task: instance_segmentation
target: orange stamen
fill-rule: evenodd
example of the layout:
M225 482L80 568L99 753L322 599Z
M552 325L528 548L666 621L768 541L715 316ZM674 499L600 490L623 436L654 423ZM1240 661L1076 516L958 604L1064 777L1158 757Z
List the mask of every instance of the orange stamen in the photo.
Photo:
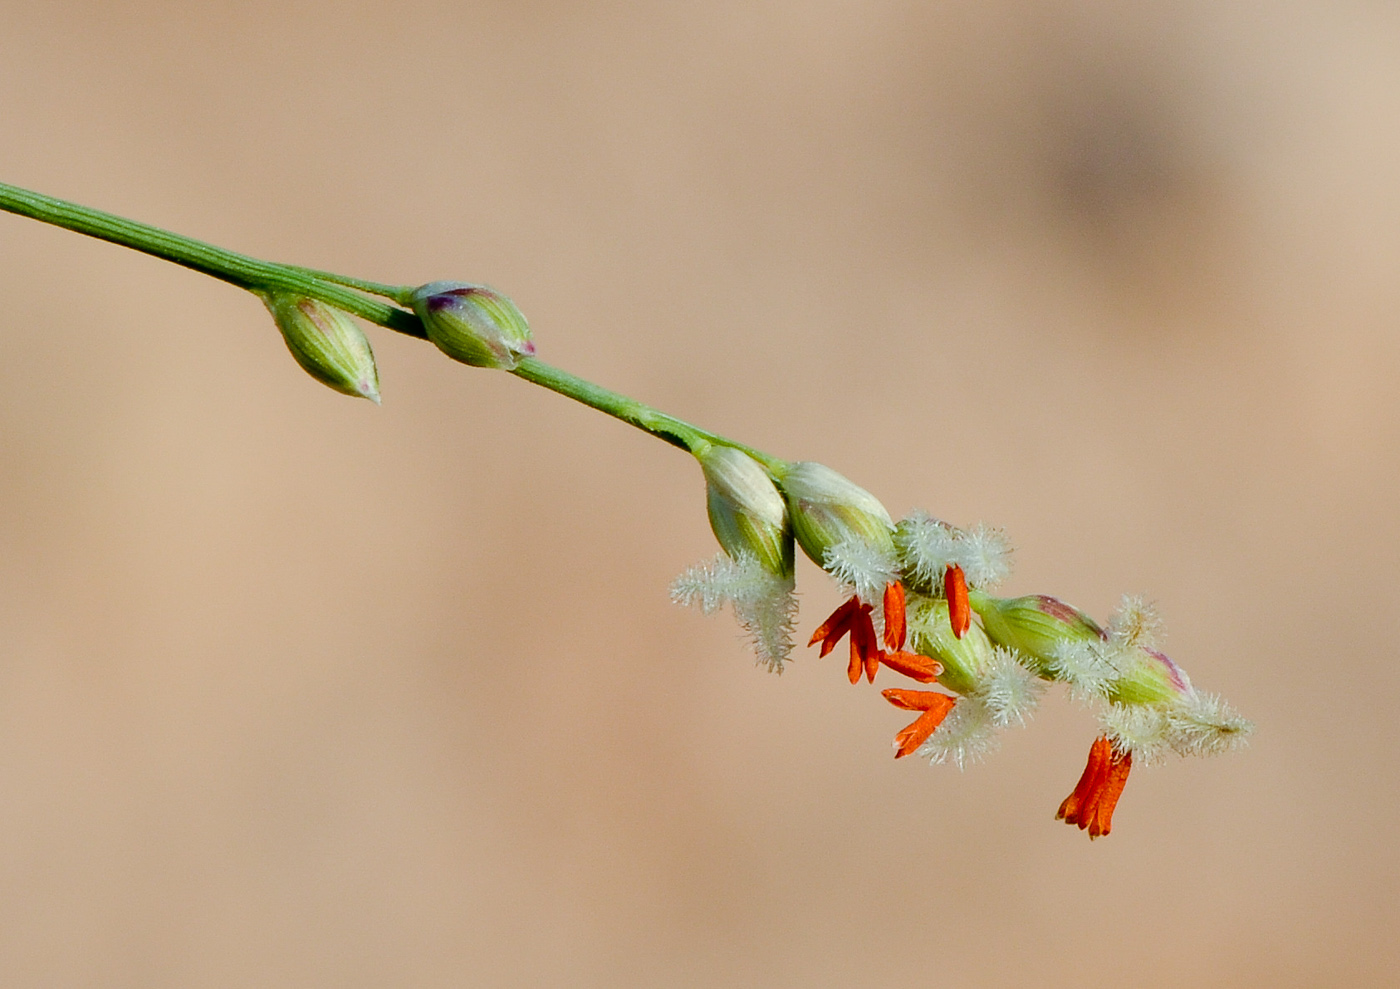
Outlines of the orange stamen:
M888 650L883 649L875 632L871 605L862 603L856 595L842 603L812 635L808 646L821 643L820 656L824 657L832 651L843 636L850 635L849 649L848 678L853 685L863 675L872 683L881 663L902 674L924 683L931 682L944 670L942 664L928 657L904 651L903 646L907 636L904 589L897 581L886 586L883 603L885 623L883 641Z
M880 661L896 672L923 683L934 682L943 669L943 665L929 657L904 651L884 652Z
M824 657L830 653L842 636L848 632L852 621L859 608L860 603L857 597L852 597L838 607L814 633L809 642L809 646L822 642L820 656Z
M1085 769L1073 792L1063 801L1057 813L1057 819L1063 820L1072 825L1078 825L1080 821L1080 811L1084 808L1091 793L1095 793L1103 785L1110 756L1110 745L1106 738L1098 738L1091 746L1088 761Z
M863 672L865 659L860 650L857 636L853 630L850 640L849 646L848 679L853 686L858 683Z
M850 657L847 676L853 684L858 682L863 672L872 683L883 654L875 632L872 616L873 608L853 596L839 606L815 632L809 642L809 646L821 643L820 656L824 657L832 651L843 636L850 634Z
M1106 781L1091 811L1092 817L1089 824L1088 832L1091 839L1110 834L1111 828L1112 816L1126 784L1131 768L1131 752L1120 755L1115 754L1109 768Z
M859 617L854 620L850 632L851 659L848 674L853 684L858 681L863 667L869 682L873 682L882 655L875 633L871 614L872 608L868 605L861 605Z
M883 607L885 624L883 637L886 648L892 652L897 652L904 647L906 636L906 623L905 594L901 584L896 581L888 584L884 592Z
M895 758L901 758L914 752L927 740L940 725L956 703L956 698L938 692L892 689L881 691L884 697L895 706L908 710L918 710L923 712L918 719L897 733L894 740Z
M1085 769L1074 791L1060 806L1056 817L1089 832L1091 839L1110 834L1113 812L1126 784L1131 768L1131 752L1117 752L1105 736L1094 740Z
M946 569L944 579L944 592L948 603L950 624L955 637L959 639L969 630L971 621L971 613L965 576L960 566L951 563Z

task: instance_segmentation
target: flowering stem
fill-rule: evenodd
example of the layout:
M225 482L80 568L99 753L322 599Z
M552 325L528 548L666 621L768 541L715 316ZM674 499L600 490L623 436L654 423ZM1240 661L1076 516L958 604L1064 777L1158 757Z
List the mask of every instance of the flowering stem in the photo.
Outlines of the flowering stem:
M0 182L0 209L159 257L250 291L276 290L314 298L386 328L421 339L428 338L421 320L406 307L414 287L382 284L312 269L261 260L132 220ZM772 473L785 466L783 461L703 429L530 357L512 371L516 376L592 407L692 453L701 452L711 444L730 446L746 452ZM392 305L368 296L384 296L400 305Z
M369 294L388 298L404 306L410 306L415 286L398 286L372 282L341 275L298 266L283 266L292 270L327 282L350 287Z
M568 397L630 424L670 443L694 453L701 452L710 445L730 446L747 453L772 473L786 465L782 460L693 425L640 402L587 381L536 359L527 357L511 372L517 376Z
M141 223L6 184L0 182L0 209L156 256L209 275L248 290L279 290L315 298L382 326L425 339L427 334L414 314L393 307L308 270L257 259Z

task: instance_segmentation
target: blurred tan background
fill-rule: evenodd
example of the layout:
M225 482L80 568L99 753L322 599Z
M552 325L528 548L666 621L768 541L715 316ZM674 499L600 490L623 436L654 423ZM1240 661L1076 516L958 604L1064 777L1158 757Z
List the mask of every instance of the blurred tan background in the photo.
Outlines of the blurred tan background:
M420 342L376 330L384 407L334 395L298 370L255 299L177 266L0 214L0 979L6 986L1310 986L1395 984L1400 913L1400 8L1381 3L632 2L122 4L0 1L0 178L252 253L386 281L481 280L508 291L530 317L545 359L785 457L821 459L905 510L1005 526L1019 549L1010 591L1055 593L1103 616L1126 590L1155 598L1169 622L1172 656L1259 724L1247 751L1135 773L1108 839L1093 843L1051 817L1082 771L1092 720L1058 694L988 762L966 773L889 758L890 737L909 719L807 653L780 679L755 669L733 623L671 606L668 581L713 551L698 470L677 450L508 376L457 367ZM838 601L823 576L802 569L803 632Z

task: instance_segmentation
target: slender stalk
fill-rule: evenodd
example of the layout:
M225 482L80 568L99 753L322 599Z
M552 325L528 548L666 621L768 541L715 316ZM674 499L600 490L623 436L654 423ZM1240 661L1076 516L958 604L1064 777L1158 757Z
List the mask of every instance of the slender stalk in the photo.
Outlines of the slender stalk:
M287 265L289 269L332 283L353 288L364 293L381 296L407 307L411 305L411 298L416 286L399 286L383 284L304 267Z
M533 358L526 358L511 372L519 377L605 413L692 453L703 451L709 445L730 446L745 452L771 472L779 471L787 465L782 460L679 419L638 401L590 382Z
M405 307L414 287L386 285L313 269L265 261L115 215L0 182L0 209L158 257L219 279L249 291L278 290L314 298L386 328L421 339L428 338L424 326L415 313L368 296L383 296ZM703 452L710 444L730 446L746 452L773 474L781 470L786 462L696 426L538 360L526 358L511 373L609 415L692 453Z
M245 289L281 290L316 298L381 326L424 339L427 335L416 315L366 296L343 285L333 283L308 271L254 258L118 216L0 183L0 209L156 256L209 275Z

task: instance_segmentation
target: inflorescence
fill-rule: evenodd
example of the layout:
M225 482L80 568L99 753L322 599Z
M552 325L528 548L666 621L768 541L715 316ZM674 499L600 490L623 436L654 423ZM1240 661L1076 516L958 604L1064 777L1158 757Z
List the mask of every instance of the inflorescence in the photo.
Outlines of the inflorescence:
M713 613L727 600L767 669L780 674L791 651L795 614L792 542L843 587L847 598L810 637L823 658L848 639L850 683L873 682L880 667L944 691L894 688L881 691L888 703L919 715L893 738L896 759L913 754L963 768L994 749L998 730L1027 723L1048 683L1064 683L1074 698L1095 711L1099 725L1086 768L1056 817L1097 837L1110 833L1114 810L1135 760L1141 765L1177 755L1211 755L1234 749L1253 727L1216 697L1196 690L1185 672L1160 650L1163 624L1152 606L1127 596L1105 626L1057 598L1039 594L1006 599L992 594L1010 573L1011 548L1002 531L979 525L964 530L919 511L896 523L873 495L823 465L807 462L764 467L732 447L694 450L706 476L712 526L724 552L714 560L689 569L672 585L673 600Z
M809 639L823 657L848 640L850 683L873 682L880 668L943 690L883 689L890 704L919 715L893 738L896 759L912 754L964 767L993 749L999 729L1026 724L1048 683L1060 683L1097 714L1099 726L1084 773L1056 816L1096 837L1106 834L1132 765L1156 762L1168 754L1209 755L1233 749L1253 727L1215 696L1196 691L1186 673L1161 651L1162 623L1150 604L1127 597L1105 626L1053 596L1002 598L991 593L1009 575L1011 547L1000 530L978 525L965 530L918 511L896 523L876 497L824 465L775 459L538 361L530 327L511 299L484 285L443 280L418 287L386 285L260 260L103 212L0 183L0 208L173 261L248 290L264 301L295 360L312 376L339 392L379 402L379 380L370 344L348 314L430 342L459 363L508 372L588 405L689 451L699 461L706 481L708 519L724 552L678 577L671 596L710 614L728 603L754 647L760 664L780 674L792 650L796 624L794 544L845 588L847 598Z

